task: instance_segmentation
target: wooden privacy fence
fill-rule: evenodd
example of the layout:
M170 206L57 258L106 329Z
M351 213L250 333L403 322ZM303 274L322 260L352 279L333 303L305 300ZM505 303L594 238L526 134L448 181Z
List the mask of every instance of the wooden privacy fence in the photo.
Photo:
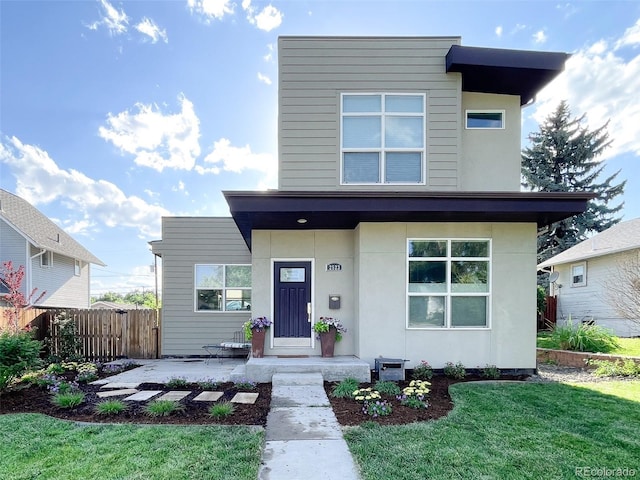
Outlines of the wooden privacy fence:
M36 337L40 340L51 338L51 353L56 354L60 346L60 327L53 321L58 314L64 313L74 321L80 348L80 354L88 361L109 361L119 358L135 358L139 359L158 358L160 354L159 347L159 312L150 309L130 310L90 309L33 309L25 312L25 319L31 319L25 323L21 323L21 328L29 324L36 329Z

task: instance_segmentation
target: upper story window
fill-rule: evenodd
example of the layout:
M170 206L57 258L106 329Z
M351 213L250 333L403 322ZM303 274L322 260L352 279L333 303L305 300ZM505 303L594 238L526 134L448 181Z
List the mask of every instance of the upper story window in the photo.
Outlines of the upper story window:
M41 255L40 256L40 263L41 267L51 267L53 263L52 252L50 251L46 251Z
M74 275L76 276L80 276L81 274L81 267L82 269L81 261L77 259L75 259L74 264Z
M341 180L343 184L425 184L425 94L380 94L343 94L341 98Z
M465 125L466 129L504 129L505 127L504 121L505 115L505 110L466 110L466 123Z
M491 241L486 239L408 239L407 293L408 297L407 328L485 328L489 327L491 251Z
M580 262L582 263L575 264L571 266L571 286L573 287L586 286L586 262Z
M251 265L226 265L200 264L195 266L195 311L246 311L251 309Z

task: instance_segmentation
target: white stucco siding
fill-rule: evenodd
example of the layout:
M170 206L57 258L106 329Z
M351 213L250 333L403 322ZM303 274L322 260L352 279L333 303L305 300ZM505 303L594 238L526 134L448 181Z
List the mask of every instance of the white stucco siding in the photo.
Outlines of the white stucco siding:
M609 329L618 336L627 337L640 336L640 324L623 318L618 314L608 301L609 297L607 285L615 276L618 262L624 261L625 254L615 254L591 258L583 262L579 261L570 264L556 265L553 269L559 273L559 277L554 286L554 293L557 297L557 317L560 324L570 321L574 323L593 320L597 324ZM582 263L586 266L586 286L572 286L571 277L571 266Z
M520 191L521 183L521 112L519 96L475 93L463 92L461 114L462 150L460 174L462 191ZM504 129L465 129L466 110L479 111L504 111Z
M503 368L535 368L535 314L536 260L535 250L536 228L534 224L488 224L418 223L394 224L360 224L358 231L359 252L358 273L360 280L358 300L359 316L359 328L358 355L371 363L379 356L408 359L413 365L424 359L437 368L442 368L447 361L460 361L470 368L490 364ZM408 238L488 238L492 240L491 318L489 328L477 329L407 329L406 324L406 243Z

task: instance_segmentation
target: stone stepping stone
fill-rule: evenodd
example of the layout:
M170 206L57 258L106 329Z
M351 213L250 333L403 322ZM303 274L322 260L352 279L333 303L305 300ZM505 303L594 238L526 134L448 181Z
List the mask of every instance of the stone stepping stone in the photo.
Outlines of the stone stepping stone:
M159 397L159 400L167 400L178 401L187 396L192 392L190 391L170 391Z
M214 402L218 400L223 396L223 392L215 392L205 391L207 392L203 392L196 396L193 400L196 401L210 402Z
M111 382L113 383L108 383L102 386L101 385L101 389L134 389L138 387L139 386L139 382Z
M231 401L232 403L247 404L254 404L258 397L259 393L249 393L239 392L233 397Z
M112 390L108 391L98 392L97 395L100 398L104 398L117 396L130 395L137 393L138 393L138 389L121 389L117 390Z
M145 401L163 392L161 391L145 390L144 391L140 391L124 399L126 401Z

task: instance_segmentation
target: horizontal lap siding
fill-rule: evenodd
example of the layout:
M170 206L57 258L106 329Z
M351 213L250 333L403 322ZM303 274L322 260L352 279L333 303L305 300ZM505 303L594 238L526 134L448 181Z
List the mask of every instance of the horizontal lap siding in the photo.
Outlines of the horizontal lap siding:
M154 245L154 252L162 254L163 282L162 333L162 356L200 355L207 354L202 348L203 344L218 343L233 338L233 333L241 329L242 323L249 318L251 312L232 313L194 312L194 264L251 264L251 256L232 218L183 217L179 218L165 217L163 221L163 231L162 240L158 245Z
M340 106L340 94L344 92L392 92L427 93L427 186L414 186L382 185L375 188L397 190L428 190L455 189L458 183L459 128L460 122L460 80L458 75L446 75L445 70L445 56L451 45L460 43L458 38L336 38L284 37L279 42L279 189L284 190L331 190L346 189L361 190L362 186L340 186Z

